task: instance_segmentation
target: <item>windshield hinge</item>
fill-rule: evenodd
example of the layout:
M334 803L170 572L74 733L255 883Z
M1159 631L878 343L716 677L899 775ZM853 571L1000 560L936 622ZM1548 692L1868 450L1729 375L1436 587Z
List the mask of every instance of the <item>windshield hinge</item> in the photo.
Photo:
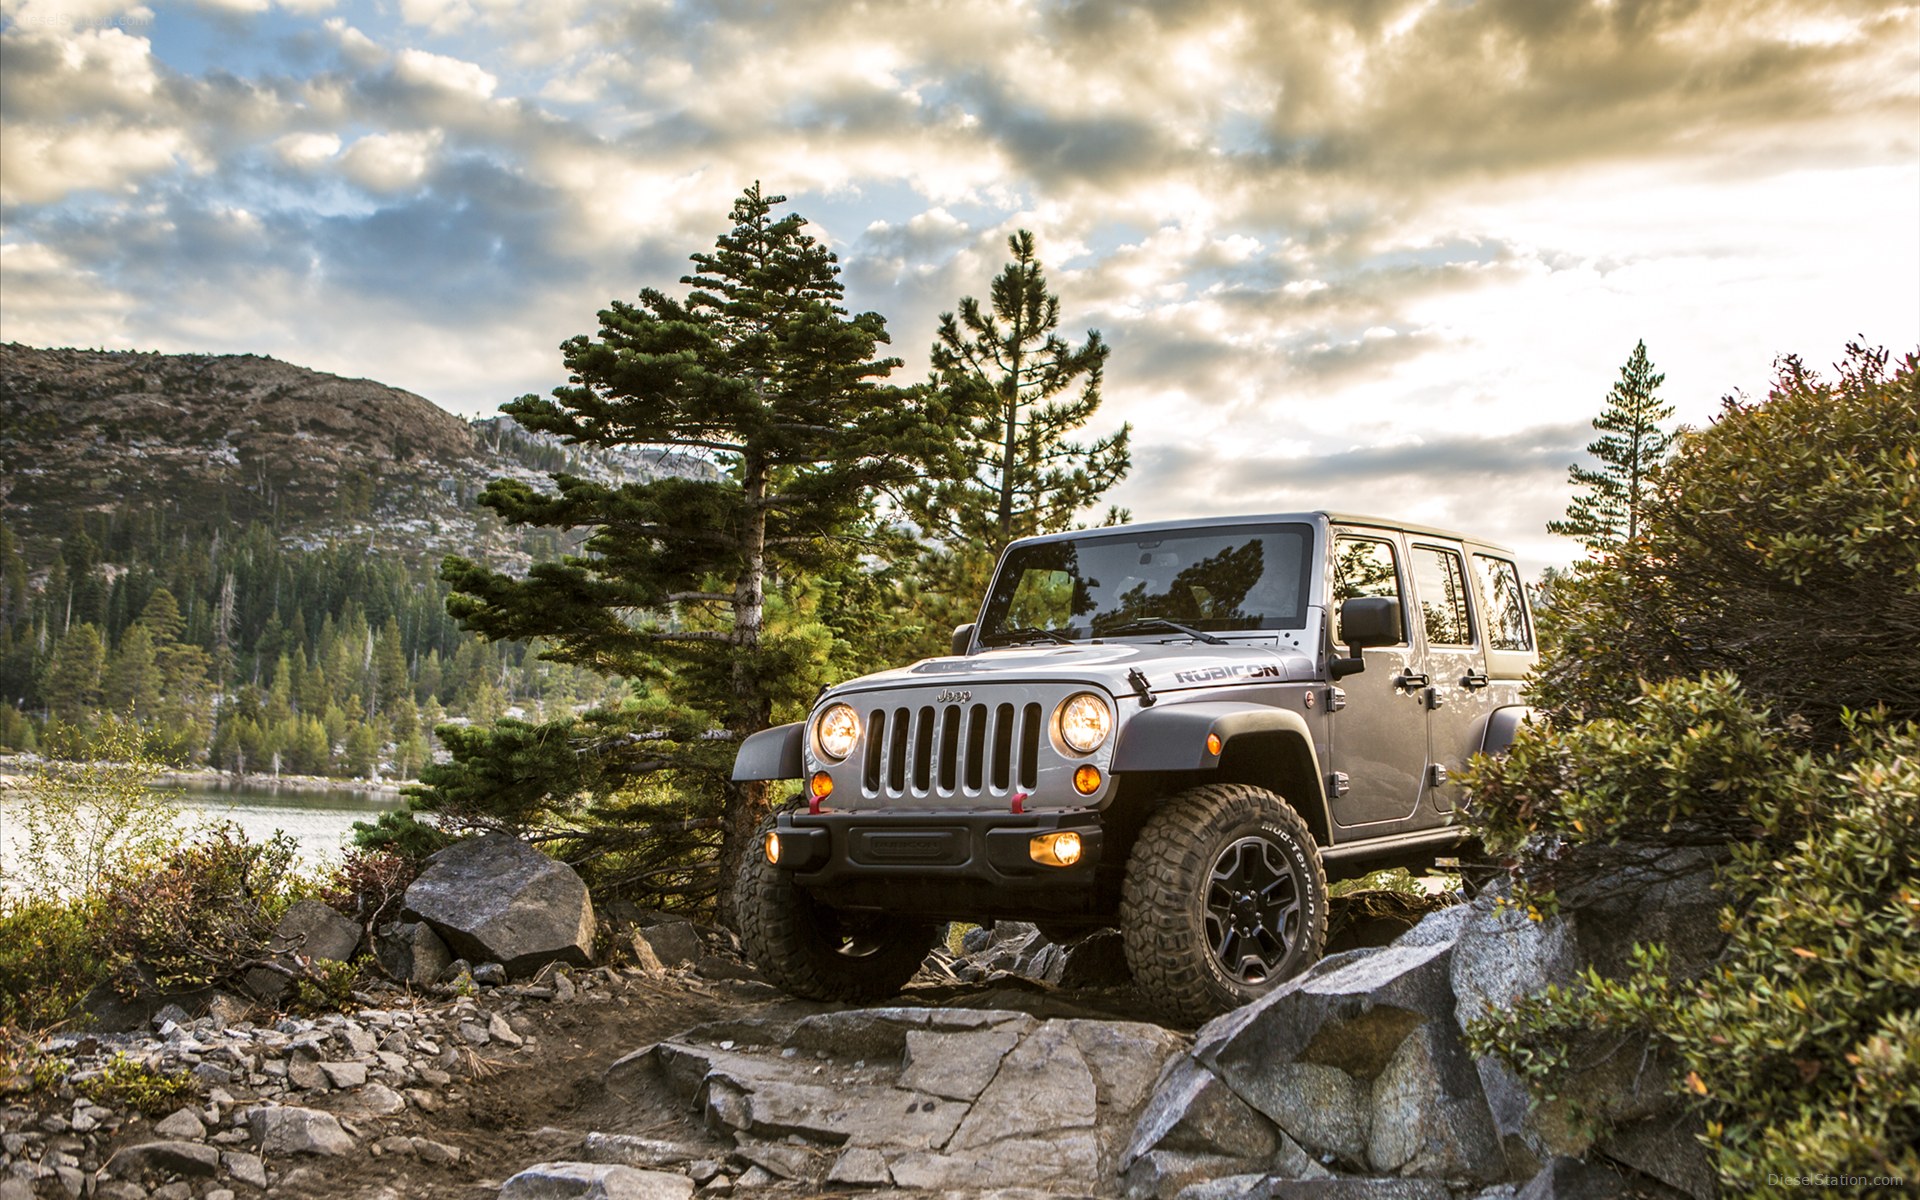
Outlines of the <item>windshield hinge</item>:
M1152 691L1149 680L1142 670L1130 667L1127 677L1129 683L1140 697L1142 707L1150 707L1156 703L1157 698Z

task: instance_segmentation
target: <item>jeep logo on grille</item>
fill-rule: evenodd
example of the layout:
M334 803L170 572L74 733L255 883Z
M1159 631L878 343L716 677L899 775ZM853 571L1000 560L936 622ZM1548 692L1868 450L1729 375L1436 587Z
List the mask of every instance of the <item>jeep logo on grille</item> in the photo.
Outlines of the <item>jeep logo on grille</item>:
M935 703L965 703L971 700L972 696L971 691L956 689L948 689L939 693L935 698Z

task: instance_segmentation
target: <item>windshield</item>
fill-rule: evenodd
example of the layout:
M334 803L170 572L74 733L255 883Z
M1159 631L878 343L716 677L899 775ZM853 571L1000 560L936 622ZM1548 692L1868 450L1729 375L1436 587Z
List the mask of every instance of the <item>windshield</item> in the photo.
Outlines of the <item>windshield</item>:
M1298 629L1305 625L1311 529L1306 523L1217 527L1152 535L1108 534L1014 548L1007 554L986 605L979 638L984 645L1132 634L1178 636L1178 625L1200 631Z

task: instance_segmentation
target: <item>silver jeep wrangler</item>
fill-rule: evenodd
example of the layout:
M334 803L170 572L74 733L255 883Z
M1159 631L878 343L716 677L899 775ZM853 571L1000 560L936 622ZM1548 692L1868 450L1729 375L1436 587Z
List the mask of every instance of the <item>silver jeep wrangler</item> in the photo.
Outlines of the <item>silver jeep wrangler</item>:
M1329 880L1396 865L1425 866L1460 843L1450 776L1476 752L1503 750L1526 715L1520 685L1537 657L1526 594L1510 553L1459 534L1377 519L1318 512L1132 525L1019 540L1004 552L976 623L955 630L952 655L853 680L823 693L806 721L754 734L737 753L736 780L804 780L801 802L770 819L736 886L744 944L765 977L799 996L866 1001L897 991L916 971L943 921L1021 918L1057 937L1117 924L1138 988L1167 1015L1193 1021L1252 1000L1316 961L1325 944Z

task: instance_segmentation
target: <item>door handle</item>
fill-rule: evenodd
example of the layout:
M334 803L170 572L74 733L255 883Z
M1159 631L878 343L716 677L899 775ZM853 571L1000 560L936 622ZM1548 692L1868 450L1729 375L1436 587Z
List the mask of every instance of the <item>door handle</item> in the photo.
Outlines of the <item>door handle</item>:
M1463 687L1470 689L1477 689L1489 686L1490 678L1486 673L1473 670L1469 670L1461 681Z
M1395 682L1396 687L1411 690L1429 687L1429 676L1425 673L1405 672L1396 677Z

